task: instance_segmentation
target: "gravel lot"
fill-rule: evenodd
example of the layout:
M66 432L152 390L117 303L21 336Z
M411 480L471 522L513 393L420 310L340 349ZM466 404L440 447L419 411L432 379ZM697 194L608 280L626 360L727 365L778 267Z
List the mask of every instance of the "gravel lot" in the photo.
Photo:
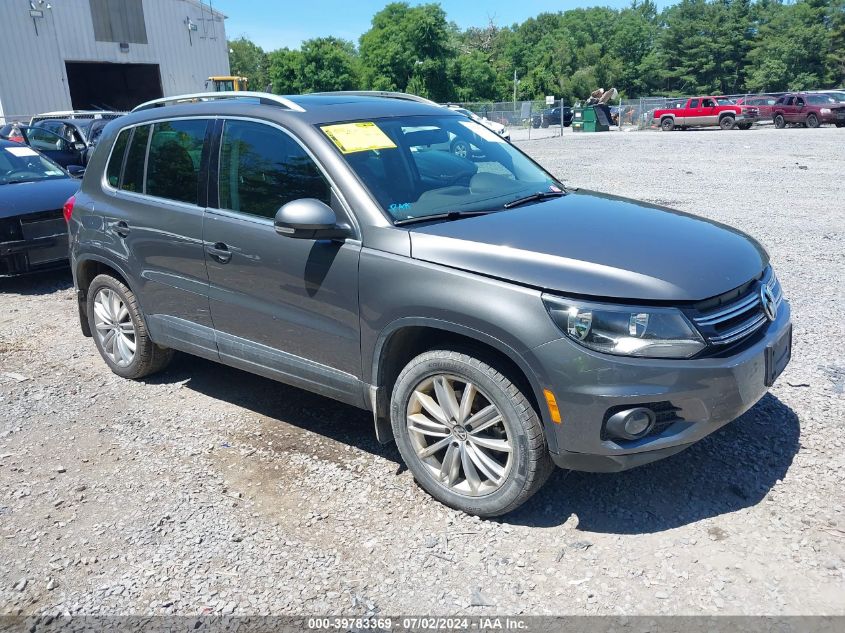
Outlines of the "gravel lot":
M768 247L794 312L796 344L792 363L769 395L743 417L681 455L627 473L600 475L558 471L539 495L514 514L497 521L483 521L447 510L416 488L393 447L376 444L368 414L283 385L194 358L179 356L167 372L145 383L128 383L111 374L78 327L69 274L57 274L0 283L0 613L164 614L242 613L259 614L369 613L506 614L845 614L845 414L845 202L841 186L845 165L845 129L747 131L621 132L526 141L521 146L570 185L646 199L739 226Z

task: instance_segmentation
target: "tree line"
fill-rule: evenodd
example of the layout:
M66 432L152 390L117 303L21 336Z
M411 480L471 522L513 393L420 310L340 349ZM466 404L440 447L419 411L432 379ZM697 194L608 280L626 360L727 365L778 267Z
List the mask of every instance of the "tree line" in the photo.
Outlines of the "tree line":
M625 9L596 7L544 13L512 26L498 26L492 19L486 26L460 29L437 3L412 6L404 2L393 2L373 16L371 27L356 43L330 36L305 40L299 49L282 48L268 53L245 37L229 41L231 71L249 78L251 88L285 94L361 89L406 91L440 101L511 101L534 99L553 94L570 102L587 97L594 88L616 86L625 97L711 93L720 94L794 90L840 86L845 80L845 0L685 0L659 11L651 0L635 0Z

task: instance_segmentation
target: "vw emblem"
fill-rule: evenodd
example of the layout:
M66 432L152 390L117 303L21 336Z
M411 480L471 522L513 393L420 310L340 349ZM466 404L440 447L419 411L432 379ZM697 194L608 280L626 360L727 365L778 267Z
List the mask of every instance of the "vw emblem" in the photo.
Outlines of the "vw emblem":
M763 310L769 321L775 321L777 315L778 307L776 303L775 298L771 289L768 285L763 285L760 292L761 301Z

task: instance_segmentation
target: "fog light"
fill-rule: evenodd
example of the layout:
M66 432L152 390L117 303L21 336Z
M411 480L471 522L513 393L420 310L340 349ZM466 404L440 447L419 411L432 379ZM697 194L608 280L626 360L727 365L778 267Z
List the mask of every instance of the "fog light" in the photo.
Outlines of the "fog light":
M624 410L616 413L609 418L606 425L607 432L612 436L621 439L630 440L634 440L644 436L653 428L655 421L655 414L649 409L640 407L635 409Z

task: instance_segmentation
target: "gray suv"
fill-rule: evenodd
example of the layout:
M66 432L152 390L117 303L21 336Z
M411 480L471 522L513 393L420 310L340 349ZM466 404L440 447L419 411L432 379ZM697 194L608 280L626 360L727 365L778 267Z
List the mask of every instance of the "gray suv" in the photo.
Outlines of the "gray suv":
M417 483L442 503L479 516L495 516L514 510L540 488L554 466L589 471L619 471L675 454L741 415L763 396L787 364L791 351L790 310L763 247L740 231L686 214L604 194L569 189L497 134L455 112L406 95L335 94L282 97L256 93L190 96L152 102L106 127L78 194L67 204L71 257L82 328L115 374L134 380L164 369L175 349L259 374L372 411L379 441L394 441ZM447 149L457 138L476 148L470 159L456 156Z

